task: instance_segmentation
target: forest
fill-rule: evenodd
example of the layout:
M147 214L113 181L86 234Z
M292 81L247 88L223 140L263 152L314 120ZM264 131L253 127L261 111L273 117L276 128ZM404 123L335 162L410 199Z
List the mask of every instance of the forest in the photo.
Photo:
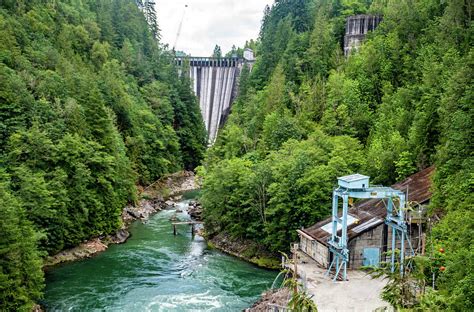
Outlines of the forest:
M44 284L41 258L78 244L90 238L113 233L122 226L121 213L125 205L137 200L137 185L147 185L166 174L185 169L192 170L204 156L207 138L196 97L192 94L189 78L183 76L179 80L172 53L161 44L154 2L123 0L1 0L0 5L0 273L0 311L29 311L42 295Z
M371 176L371 183L389 185L431 165L436 166L432 199L429 208L430 219L435 221L427 236L431 249L444 248L443 256L426 257L426 266L418 280L424 285L435 285L408 306L401 303L395 307L435 311L468 311L474 308L474 213L472 202L474 179L473 137L474 95L473 3L467 0L439 1L435 0L281 0L265 10L256 50L257 60L251 71L247 68L242 72L239 97L234 104L228 121L198 170L203 179L202 200L208 236L225 232L237 239L251 240L273 253L287 252L291 242L297 241L296 229L309 226L330 215L331 195L337 177L357 172ZM360 50L346 58L343 49L346 17L357 14L382 15L383 21L367 38Z

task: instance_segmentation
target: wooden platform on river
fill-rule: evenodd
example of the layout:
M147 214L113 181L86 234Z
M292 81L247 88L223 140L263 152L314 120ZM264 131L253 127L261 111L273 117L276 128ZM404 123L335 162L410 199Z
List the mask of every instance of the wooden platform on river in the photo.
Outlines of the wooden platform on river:
M194 221L190 220L192 221L184 221L176 222L172 222L173 228L173 234L176 235L177 235L177 231L176 226L181 225L191 225L191 232L193 236L194 234L194 229L195 225L203 224L203 222L199 221Z
M183 221L181 222L173 222L172 225L188 225L203 224L203 222L199 221Z

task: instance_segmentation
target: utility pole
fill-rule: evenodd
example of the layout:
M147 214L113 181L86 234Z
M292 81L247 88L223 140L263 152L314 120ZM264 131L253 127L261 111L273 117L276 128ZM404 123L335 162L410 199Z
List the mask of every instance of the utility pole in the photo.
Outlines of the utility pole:
M299 246L298 246L296 242L293 246L293 255L294 273L294 277L296 282L294 288L294 292L297 293L298 291L298 281L297 264L297 251Z

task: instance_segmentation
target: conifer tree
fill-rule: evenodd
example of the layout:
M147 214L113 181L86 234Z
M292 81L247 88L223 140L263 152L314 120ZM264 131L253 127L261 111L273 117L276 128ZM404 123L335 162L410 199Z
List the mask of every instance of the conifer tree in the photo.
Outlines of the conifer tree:
M0 213L2 217L0 221L0 307L1 311L31 311L34 304L41 296L44 281L42 269L41 270L42 262L36 249L37 237L30 222L26 218L25 213L15 197L11 193L9 189L9 178L1 168L0 170Z

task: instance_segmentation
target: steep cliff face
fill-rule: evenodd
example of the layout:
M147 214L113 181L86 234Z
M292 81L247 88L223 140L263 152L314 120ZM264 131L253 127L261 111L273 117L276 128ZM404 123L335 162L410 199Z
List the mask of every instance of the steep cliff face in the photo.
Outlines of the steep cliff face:
M352 50L358 50L366 36L369 31L373 31L379 25L382 20L382 16L370 15L355 15L347 18L346 23L346 32L344 40L344 52L345 56L348 56Z

